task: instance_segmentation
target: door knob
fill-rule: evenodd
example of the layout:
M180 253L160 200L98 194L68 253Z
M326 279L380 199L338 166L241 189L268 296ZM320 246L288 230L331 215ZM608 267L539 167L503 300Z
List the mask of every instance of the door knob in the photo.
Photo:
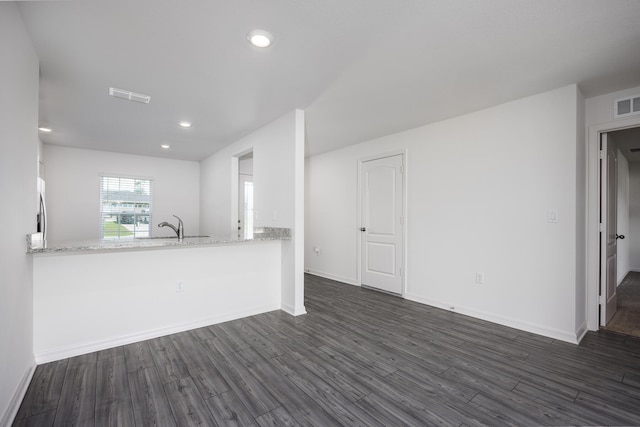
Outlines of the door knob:
M360 231L364 232L367 230L365 229L367 228L363 227L359 229L361 230Z
M616 234L616 239L621 239L621 240L625 239L625 236L624 235L620 235Z

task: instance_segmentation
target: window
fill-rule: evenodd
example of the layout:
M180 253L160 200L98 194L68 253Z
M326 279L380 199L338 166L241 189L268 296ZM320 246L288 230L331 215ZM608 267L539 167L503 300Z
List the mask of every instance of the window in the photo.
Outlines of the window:
M146 237L150 237L150 231L152 208L152 181L147 179L102 176L100 190L101 205L100 236L104 239L112 239Z

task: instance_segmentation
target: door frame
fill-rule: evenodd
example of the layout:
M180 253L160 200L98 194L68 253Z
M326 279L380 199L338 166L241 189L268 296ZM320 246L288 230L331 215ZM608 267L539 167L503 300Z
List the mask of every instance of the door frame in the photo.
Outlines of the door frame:
M231 195L230 226L231 236L236 236L238 231L238 210L239 205L238 201L239 195L239 164L240 158L254 151L253 146L234 154L230 157L231 167L231 189L230 187Z
M362 203L363 199L361 178L363 163L369 161L400 155L402 156L402 166L401 175L403 183L402 196L403 196L402 209L403 224L401 229L402 233L402 246L403 254L402 258L401 297L404 298L406 293L407 273L408 269L407 254L407 232L409 220L407 215L408 197L408 182L407 178L408 174L408 153L407 149L402 149L366 156L358 159L357 168L357 189L356 226L354 232L356 234L357 248L356 285L362 287L362 277L361 270L363 259L362 241L360 227L362 215Z
M587 330L599 331L599 290L600 270L604 267L600 255L600 233L599 229L600 219L600 186L599 147L601 134L640 126L640 116L629 119L589 126L588 130L587 151L587 228L586 232L587 242L587 269L586 310Z

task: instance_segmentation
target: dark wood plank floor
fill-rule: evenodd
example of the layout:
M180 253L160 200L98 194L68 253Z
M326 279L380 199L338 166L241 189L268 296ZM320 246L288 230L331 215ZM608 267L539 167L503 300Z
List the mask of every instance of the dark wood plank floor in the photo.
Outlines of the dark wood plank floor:
M311 276L306 277L306 307L309 314L295 318L278 311L38 366L15 422L16 426L56 426L61 425L100 426L237 426L357 425L368 426L433 425L640 425L640 340L607 332L589 333L578 346L500 326L371 291Z

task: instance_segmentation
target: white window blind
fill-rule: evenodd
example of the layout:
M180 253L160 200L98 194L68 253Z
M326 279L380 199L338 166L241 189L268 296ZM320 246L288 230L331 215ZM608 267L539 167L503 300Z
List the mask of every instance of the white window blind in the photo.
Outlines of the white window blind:
M146 237L151 237L150 227L152 220L152 181L147 179L106 176L102 176L100 188L101 209L100 228L100 236L104 239L112 239Z

